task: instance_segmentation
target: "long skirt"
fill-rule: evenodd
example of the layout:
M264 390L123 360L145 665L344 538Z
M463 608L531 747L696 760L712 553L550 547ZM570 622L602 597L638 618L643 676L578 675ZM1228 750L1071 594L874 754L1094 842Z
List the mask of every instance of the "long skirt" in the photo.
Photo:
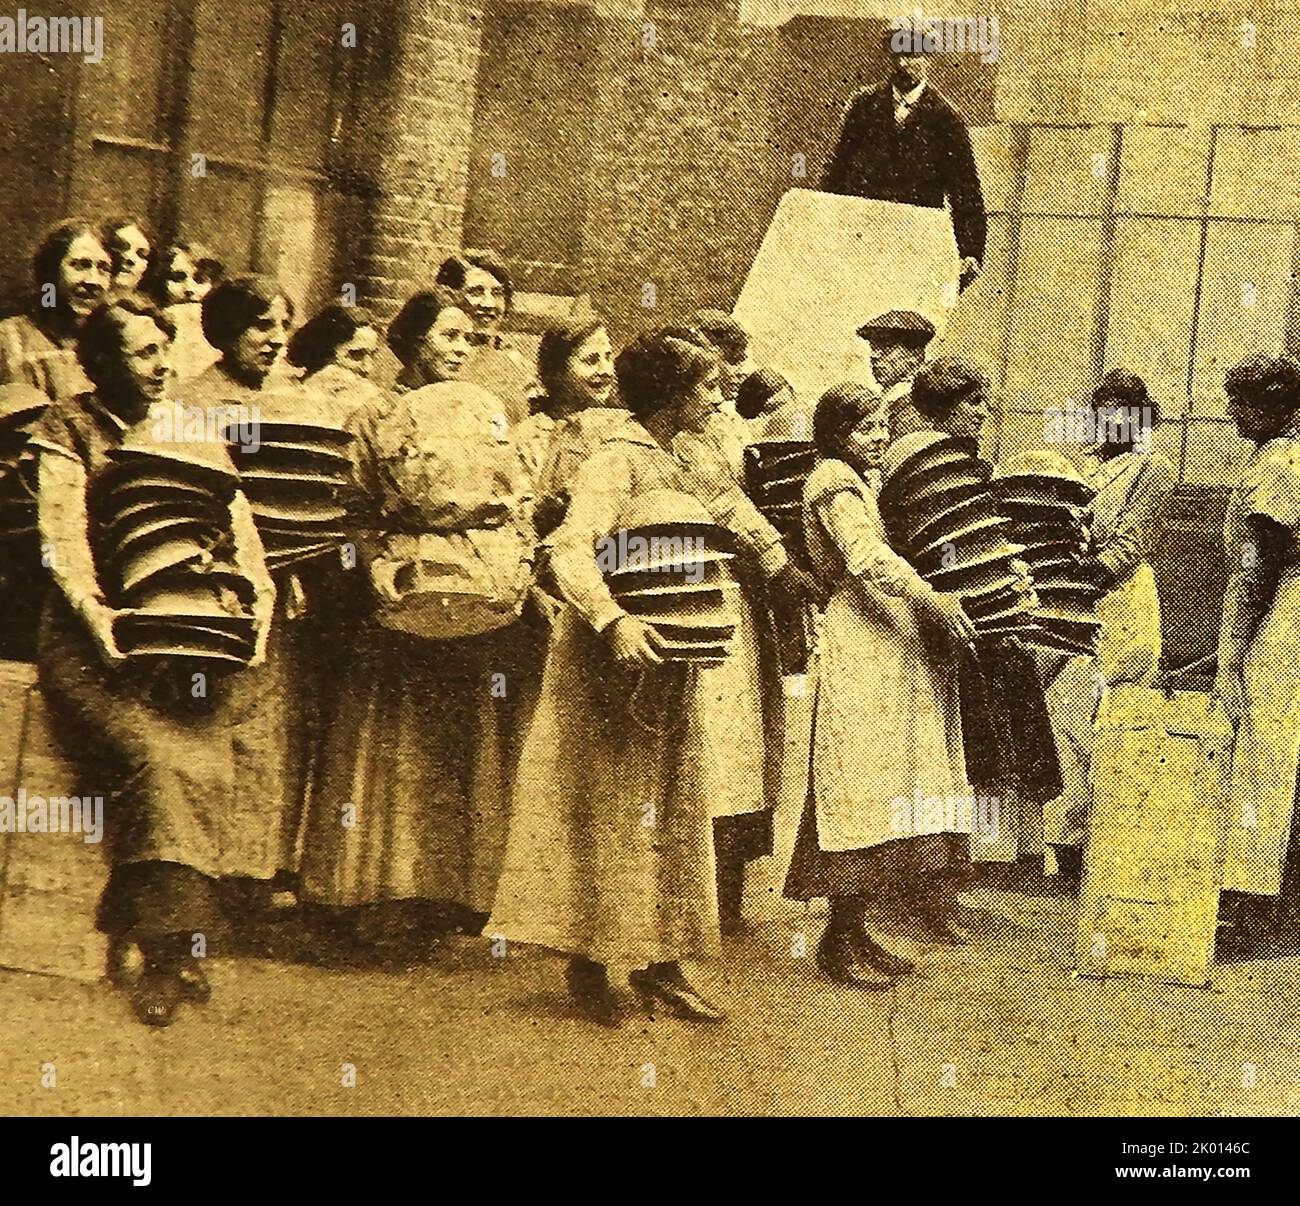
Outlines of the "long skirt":
M302 859L302 893L309 901L334 906L354 906L389 901L430 901L455 904L480 915L490 909L506 838L511 770L534 690L530 681L541 635L523 621L497 632L460 640L432 641L369 624L357 635L347 676L326 733L306 823Z
M1092 758L1094 722L1102 691L1126 683L1149 685L1156 677L1161 655L1160 607L1152 568L1144 564L1125 582L1107 594L1098 604L1097 613L1103 628L1097 656L1069 658L1052 677L1046 689L1046 699L1055 739L1063 786L1060 795L1044 808L1045 841L1056 846L1081 846L1085 843L1093 800Z
M543 676L539 705L526 741L516 783L508 846L487 933L621 967L713 956L720 950L710 802L697 770L703 745L697 715L686 703L694 697L694 671L680 666L629 672L609 657L604 638L567 607L558 620Z
M61 739L71 754L103 783L107 800L106 839L115 870L106 897L100 920L109 931L162 933L210 926L217 911L208 889L221 877L270 880L278 866L281 801L263 794L268 768L259 700L267 678L260 669L210 674L177 664L154 668L105 668L84 626L60 594L49 599L38 639L38 678ZM139 898L147 883L150 903ZM269 770L275 780L273 750Z
M1261 895L1279 895L1283 885L1283 874L1294 825L1297 773L1300 766L1300 576L1281 582L1273 603L1253 639L1244 664L1245 713L1235 736L1223 885L1225 889Z

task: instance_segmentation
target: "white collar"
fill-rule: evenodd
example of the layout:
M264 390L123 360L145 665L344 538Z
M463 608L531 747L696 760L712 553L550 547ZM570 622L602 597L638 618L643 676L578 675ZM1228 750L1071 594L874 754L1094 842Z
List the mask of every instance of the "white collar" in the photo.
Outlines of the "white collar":
M897 85L891 84L894 104L896 108L905 103L909 109L916 105L927 85L928 81L923 80L907 93L901 92Z

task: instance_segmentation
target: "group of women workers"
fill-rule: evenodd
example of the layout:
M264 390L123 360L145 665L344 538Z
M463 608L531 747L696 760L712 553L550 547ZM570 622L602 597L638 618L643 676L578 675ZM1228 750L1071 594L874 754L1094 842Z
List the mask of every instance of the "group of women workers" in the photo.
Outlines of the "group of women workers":
M900 798L970 798L959 667L977 640L957 597L934 590L890 544L877 502L892 405L874 388L840 385L810 408L818 462L804 490L804 549L792 550L743 492L741 459L756 420L795 404L781 378L749 365L744 331L711 311L638 336L616 354L601 320L560 323L542 335L534 370L503 333L512 300L508 273L489 255L453 256L383 331L364 309L333 304L296 328L294 303L274 281L248 274L224 279L214 259L184 240L154 252L140 222L62 223L36 254L36 291L53 282L55 303L0 325L0 373L43 390L52 401L33 436L41 543L54 551L36 654L43 689L69 743L113 779L112 873L100 920L114 939L113 974L146 1024L164 1025L212 992L202 967L208 938L261 915L288 889L317 910L329 939L402 957L454 928L567 954L567 988L583 1016L612 1027L625 1016L620 976L647 1007L706 1022L724 1017L688 970L740 928L744 863L772 850L771 812L781 736L777 617L819 610L811 775L785 894L832 903L815 962L834 981L860 989L884 989L915 968L915 951L896 942L900 922L931 942L963 942L956 893L970 879L966 812L898 814ZM171 401L347 430L354 438L350 536L339 557L268 572L254 515L236 479L228 497L228 549L253 589L259 641L252 664L195 690L189 666L137 666L118 647L93 500L114 448L140 444L154 406ZM1258 357L1228 375L1229 400L1241 431L1260 445L1229 517L1229 539L1244 556L1230 586L1216 693L1239 724L1237 782L1261 820L1231 888L1276 895L1286 879L1300 729L1291 586L1300 524L1300 366ZM1160 655L1151 558L1173 470L1148 448L1153 406L1136 376L1111 372L1093 397L1096 415L1143 413L1146 424L1101 423L1090 474L1099 492L1083 568L1106 587L1098 658L1043 663L1067 787L1046 834L1065 863L1086 837L1094 683L1150 682ZM654 628L619 605L595 560L595 544L647 509L660 519L711 523L733 534L740 596L733 649L720 667L669 664ZM987 380L971 366L943 357L915 376L910 405L930 427L974 444L988 412ZM382 338L401 366L388 388L371 381ZM204 454L233 471L224 447ZM177 358L183 326L198 334Z

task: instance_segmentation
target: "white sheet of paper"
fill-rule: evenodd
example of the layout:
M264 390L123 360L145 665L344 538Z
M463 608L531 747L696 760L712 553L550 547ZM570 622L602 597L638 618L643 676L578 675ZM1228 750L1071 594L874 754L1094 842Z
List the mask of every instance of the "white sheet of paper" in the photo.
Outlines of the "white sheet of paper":
M959 262L949 214L944 210L796 189L783 196L734 309L734 316L750 334L752 359L785 375L802 399L814 399L830 386L847 380L872 382L867 345L855 335L858 326L892 309L912 310L932 320L941 335L956 304Z

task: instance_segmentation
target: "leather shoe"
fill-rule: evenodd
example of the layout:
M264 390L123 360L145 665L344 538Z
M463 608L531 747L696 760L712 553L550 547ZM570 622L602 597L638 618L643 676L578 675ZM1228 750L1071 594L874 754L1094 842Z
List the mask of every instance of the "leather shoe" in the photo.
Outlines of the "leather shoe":
M851 987L868 991L884 991L893 987L895 982L893 978L876 968L864 967L857 961L851 933L828 926L819 944L816 954L816 965L832 981Z
M566 980L571 996L584 1017L600 1025L610 1028L618 1028L624 1019L624 1013L608 984L605 968L599 964L585 959L572 959L566 971Z
M110 982L115 986L121 988L131 988L138 983L145 969L146 961L144 953L136 942L116 936L110 941L107 958L107 971Z
M175 972L179 983L182 998L188 1002L199 1005L208 1003L211 998L211 986L204 972L195 960L190 960Z
M629 973L629 984L642 1000L644 1006L651 1015L656 1003L666 1006L672 1014L688 1020L721 1023L727 1015L701 995L686 980L678 965L672 963L661 970L653 967Z
M174 1021L182 996L180 980L175 972L150 966L144 972L132 991L132 1002L137 1018L146 1025L154 1027L167 1027Z
M970 932L958 924L951 910L933 901L922 902L917 911L917 917L925 934L933 941L945 945L966 945L972 940Z
M912 973L916 970L915 962L893 951L869 932L863 925L852 932L853 950L858 959L891 977L895 977Z

